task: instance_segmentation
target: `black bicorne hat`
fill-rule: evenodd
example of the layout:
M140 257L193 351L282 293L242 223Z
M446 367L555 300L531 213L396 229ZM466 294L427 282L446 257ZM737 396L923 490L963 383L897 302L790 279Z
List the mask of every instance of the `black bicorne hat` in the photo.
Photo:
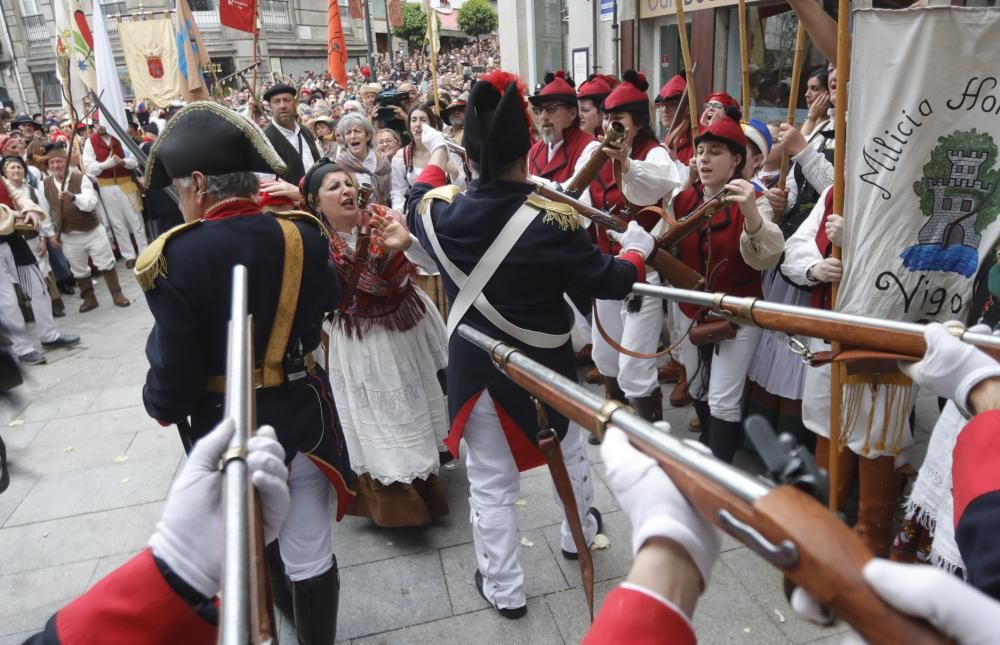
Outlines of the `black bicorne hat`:
M527 154L531 146L531 132L524 99L515 76L502 72L494 72L488 76L493 80L479 80L471 90L465 112L465 125L463 141L470 159L479 160L479 183L481 187L491 185L495 179L494 175L498 167L523 157ZM497 83L506 88L502 95L497 88Z
M173 179L187 177L196 171L211 176L245 171L282 175L287 168L260 128L242 116L219 104L209 101L196 101L181 109L166 125L149 152L144 179L145 185L150 188L161 188L169 185Z

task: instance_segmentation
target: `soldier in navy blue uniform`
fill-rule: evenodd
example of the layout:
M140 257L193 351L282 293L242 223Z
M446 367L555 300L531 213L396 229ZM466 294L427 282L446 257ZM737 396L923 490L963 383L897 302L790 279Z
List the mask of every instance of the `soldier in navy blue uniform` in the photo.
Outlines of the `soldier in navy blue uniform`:
M152 189L174 185L186 223L160 236L140 257L134 270L155 320L145 349L150 366L142 396L148 413L165 425L191 420L191 437L195 442L217 424L222 416L232 268L239 263L248 267L249 311L253 315L257 420L275 427L290 464L291 512L279 536L281 559L290 583L275 575L277 606L295 616L300 642L333 643L340 583L331 544L330 485L337 491L339 520L351 499L349 461L327 374L313 361L312 352L318 347L323 316L337 307L338 281L328 258L328 243L322 223L306 213L263 214L257 201L259 183L254 172L282 174L284 164L259 128L215 102L196 102L179 111L150 150L144 184ZM272 567L281 570L272 544Z
M411 191L408 213L409 229L440 266L450 306L448 384L452 428L446 444L457 457L460 438L465 437L474 541L478 567L475 580L481 594L508 619L525 615L524 573L517 561L518 538L514 503L519 495L519 472L542 464L544 459L537 446L538 418L531 397L493 367L487 354L452 333L461 321L524 350L527 355L569 378L576 379L575 357L569 340L574 318L562 294L574 288L593 298L622 299L630 292L632 284L645 278L644 257L651 251L654 240L637 225L622 235L623 254L617 259L603 254L594 246L573 209L538 197L527 179L527 154L531 145L530 123L519 81L510 74L495 71L474 86L466 106L464 142L478 178L464 195L454 186L445 186L447 157L442 136L426 127L424 137L432 159ZM600 514L590 506L592 491L590 464L583 446L582 430L550 408L547 417L559 436L588 544L600 530ZM569 560L578 556L566 522L562 527L562 551ZM477 273L493 262L500 265L486 276L484 288L472 286Z

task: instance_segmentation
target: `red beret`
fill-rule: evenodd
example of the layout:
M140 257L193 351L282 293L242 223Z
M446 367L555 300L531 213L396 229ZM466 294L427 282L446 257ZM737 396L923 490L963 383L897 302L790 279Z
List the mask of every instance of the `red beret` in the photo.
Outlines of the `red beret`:
M629 69L623 76L623 80L603 102L602 108L605 112L620 111L641 108L649 109L648 97L646 93L648 83L644 74Z
M742 111L739 103L736 99L724 92L715 92L708 95L705 100L706 104L713 101L717 101L723 105L723 108L727 108L731 107L736 109L739 113L739 117L742 118Z
M578 98L586 98L595 100L599 103L605 99L612 91L616 81L613 77L594 74L586 82L582 84L577 92Z
M674 75L663 87L656 98L656 102L660 102L672 98L679 98L683 93L687 86L685 78L679 75Z
M747 138L740 123L728 114L726 114L715 120L712 124L702 129L695 141L696 145L706 138L710 138L731 143L739 149L745 150L747 145Z
M563 70L558 70L553 74L547 74L544 80L545 84L541 91L529 98L530 103L537 107L548 102L560 102L575 108L577 104L577 96L574 87L567 81Z

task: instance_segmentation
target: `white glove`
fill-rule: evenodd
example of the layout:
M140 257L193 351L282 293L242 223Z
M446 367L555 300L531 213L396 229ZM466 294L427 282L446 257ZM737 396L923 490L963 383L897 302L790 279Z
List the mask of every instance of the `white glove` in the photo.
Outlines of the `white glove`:
M961 645L984 645L996 643L998 638L997 627L1000 623L1000 603L956 577L930 565L908 565L875 558L864 566L863 575L878 595L889 604L904 613L925 619L947 636L953 638Z
M154 553L185 581L207 598L215 596L220 587L223 552L222 472L219 468L219 462L234 431L233 420L227 419L196 443L183 469L172 485L163 514L149 543ZM247 462L252 482L259 492L265 544L275 538L288 512L290 500L287 482L288 470L284 463L284 452L272 428L264 426L248 442Z
M435 129L428 124L425 123L421 125L421 140L426 149L432 153L439 147L447 147L446 141L444 135L439 131Z
M953 336L946 326L961 325L954 321L945 324L933 323L926 326L924 333L927 351L921 361L910 364L900 364L901 370L917 384L928 389L936 395L950 399L963 410L968 410L968 396L972 389L980 382L988 378L1000 375L1000 364L987 354ZM987 325L976 325L968 331L988 334L992 331Z
M642 254L643 258L648 258L652 252L655 244L654 238L646 231L634 220L628 223L626 230L621 234L609 230L609 235L622 246L622 252L631 251L636 251Z
M690 504L656 462L631 446L625 434L617 428L609 428L602 443L601 453L606 466L608 483L618 502L628 515L631 523L633 553L637 553L646 541L653 537L665 537L681 545L693 560L707 586L712 568L720 553L720 538L718 533Z
M823 259L810 267L810 272L813 280L826 283L837 282L841 280L843 269L841 260L832 257Z

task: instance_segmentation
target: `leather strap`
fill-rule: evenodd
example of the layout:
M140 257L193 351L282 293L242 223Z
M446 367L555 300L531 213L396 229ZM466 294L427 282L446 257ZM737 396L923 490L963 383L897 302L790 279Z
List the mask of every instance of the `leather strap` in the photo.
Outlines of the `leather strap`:
M224 375L208 376L206 383L206 391L212 393L221 394L225 393L226 378ZM255 389L263 389L263 368L256 368L253 373L253 381ZM307 373L311 375L315 373L316 361L311 353L305 355Z
M298 303L303 269L303 240L297 227L292 221L278 218L277 221L283 234L285 242L284 264L278 302L263 362L263 371L260 385L265 388L280 386L285 381L284 359Z
M679 346L683 339L687 337L695 322L693 320L682 337L666 348L655 353L650 354L632 351L624 347L612 338L606 331L601 323L597 307L596 302L592 300L593 319L594 324L603 340L613 349L620 353L634 358L643 359L653 359L661 357L671 352Z
M468 276L449 259L441 246L434 229L429 200L423 207L421 214L423 226L437 258L442 267L459 289L459 293L450 309L448 317L448 338L452 335L470 308L474 306L486 319L501 331L530 346L548 349L560 347L570 340L571 331L561 334L551 334L523 328L512 323L493 307L481 292L538 213L537 209L525 203L514 214Z
M564 508L568 524L577 550L582 582L590 613L591 622L593 622L594 610L594 572L592 556L583 529L575 496L556 433L551 428L544 428L539 435L539 447L546 460L556 489Z

